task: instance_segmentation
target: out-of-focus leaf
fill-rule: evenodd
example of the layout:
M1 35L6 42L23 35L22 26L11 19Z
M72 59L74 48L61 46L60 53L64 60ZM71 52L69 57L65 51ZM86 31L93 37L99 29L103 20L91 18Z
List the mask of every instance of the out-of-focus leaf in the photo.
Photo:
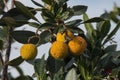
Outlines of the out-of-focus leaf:
M23 70L18 66L17 66L13 68L17 68L16 69L20 75L21 76L25 75L24 74Z
M43 44L44 44L51 41L52 34L47 30L45 31L43 31L40 35L40 39L41 39L40 43Z
M19 65L24 61L21 57L21 56L18 57L8 62L7 64L11 66L18 66Z
M33 22L29 22L28 26L29 25L33 27L37 28L41 25L39 23Z
M54 27L56 26L50 23L44 23L40 25L39 28L40 29L49 29L53 27Z
M100 27L101 28L100 32L101 30L102 37L101 35L102 39L109 33L111 26L110 22L111 21L107 20L103 22Z
M15 80L34 80L29 76L20 76L14 79Z
M40 61L35 61L34 65L35 73L36 73L38 78L40 78L40 80L46 80L47 76L46 78L45 65L46 67L45 60L45 55L43 55L41 59L38 60Z
M111 45L110 45L105 48L105 52L109 52L116 51L117 45L115 44Z
M45 3L51 5L52 1L53 0L41 0Z
M33 0L31 0L34 4L40 7L42 7L44 6L39 3Z
M17 1L14 2L16 7L17 8L25 15L39 22L36 17L31 13L33 12L30 12L28 8L24 6L21 2Z
M75 69L73 67L67 74L65 78L65 80L78 80L77 74Z
M90 23L84 23L85 27L87 31L88 36L93 44L94 41L93 37L94 31L94 29L92 24ZM84 22L85 21L89 20L88 16L86 15L88 14L84 14L83 17Z
M90 19L89 19L83 22L84 23L88 23L99 22L104 21L104 19L99 17L95 17Z
M110 12L110 18L116 23L120 22L119 21L119 19L117 18L115 13L114 12Z
M3 48L3 42L0 38L0 50L4 49Z
M120 27L120 22L118 22L116 26L110 33L109 35L108 33L108 35L104 42L102 43L104 44L108 42L106 41L109 41L116 33L119 29Z
M76 5L78 6L74 6L73 5L72 10L74 13L74 15L79 15L84 14L87 10L87 6L81 5Z
M21 43L25 44L25 43L28 43L28 39L33 36L35 36L35 33L30 31L22 31L22 30L13 31L13 32L11 32L11 36L17 41ZM34 42L31 42L31 43L34 43ZM36 43L36 42L35 43Z
M65 26L72 27L78 27L79 26L81 21L83 21L81 19L77 19L77 20L70 21L65 23L67 25Z
M4 41L5 41L7 36L3 29L0 29L0 39Z

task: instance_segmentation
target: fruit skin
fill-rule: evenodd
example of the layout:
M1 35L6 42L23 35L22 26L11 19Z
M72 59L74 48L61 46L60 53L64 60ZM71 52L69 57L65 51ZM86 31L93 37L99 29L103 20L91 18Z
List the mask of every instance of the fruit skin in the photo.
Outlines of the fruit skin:
M53 41L52 47L51 45L50 52L51 56L55 58L56 59L64 59L68 54L68 45L65 43L61 41L55 41L54 43Z
M25 60L29 60L34 59L37 55L37 47L33 44L24 44L20 49L20 53L21 57Z
M74 55L80 55L84 50L85 52L86 46L87 48L87 44L85 40L85 39L79 36L74 37L71 41L70 40L68 44L70 52Z
M56 40L59 41L65 42L67 38L69 39L73 39L74 38L74 34L69 30L64 31L66 32L61 32L57 33L57 35Z

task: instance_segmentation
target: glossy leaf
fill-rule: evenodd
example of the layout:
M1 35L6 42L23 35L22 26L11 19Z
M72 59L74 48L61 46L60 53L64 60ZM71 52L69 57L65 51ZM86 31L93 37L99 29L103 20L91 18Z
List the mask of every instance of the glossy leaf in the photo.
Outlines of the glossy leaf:
M39 29L43 30L41 29L49 29L56 26L56 25L49 23L44 23L40 25L39 28Z
M106 41L109 41L116 33L120 28L120 22L118 22L118 23L114 29L109 33L107 37L103 43L104 44L108 42Z
M28 39L33 36L35 36L35 33L30 31L26 31L19 30L11 32L11 36L17 41L20 43L26 44L27 42L28 44ZM33 41L32 43L34 43Z
M78 6L74 6L73 5L72 10L74 13L74 15L79 15L84 14L87 10L87 6L81 5L76 5Z
M16 7L17 8L25 15L39 22L36 18L32 13L33 12L30 12L28 8L24 6L21 2L17 1L14 2Z
M44 31L40 34L41 44L44 44L51 41L51 37L52 37L51 33L47 30L45 31Z
M21 57L21 56L18 57L8 62L7 64L11 66L18 66L19 65L24 61Z
M78 27L79 26L81 21L83 21L81 19L77 19L77 20L70 21L65 23L67 25L65 26L72 27Z
M95 17L90 19L89 19L83 22L84 23L88 23L99 22L104 21L104 19L99 17Z

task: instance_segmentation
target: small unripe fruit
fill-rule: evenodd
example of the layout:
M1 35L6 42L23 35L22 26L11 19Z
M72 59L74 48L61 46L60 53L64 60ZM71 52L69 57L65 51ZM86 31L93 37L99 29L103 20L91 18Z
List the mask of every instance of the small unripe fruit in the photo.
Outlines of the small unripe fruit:
M24 44L20 49L20 53L21 57L25 60L29 60L34 59L37 55L37 47L33 44Z

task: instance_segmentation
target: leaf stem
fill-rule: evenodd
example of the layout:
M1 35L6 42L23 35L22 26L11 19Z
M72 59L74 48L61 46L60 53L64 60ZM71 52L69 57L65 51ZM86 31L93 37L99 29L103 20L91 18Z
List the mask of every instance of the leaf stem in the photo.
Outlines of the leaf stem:
M4 64L3 69L2 76L2 80L8 80L7 73L8 69L8 65L7 64L9 60L11 48L12 38L10 35L10 32L13 30L12 27L9 27L8 34L8 43L6 51Z

